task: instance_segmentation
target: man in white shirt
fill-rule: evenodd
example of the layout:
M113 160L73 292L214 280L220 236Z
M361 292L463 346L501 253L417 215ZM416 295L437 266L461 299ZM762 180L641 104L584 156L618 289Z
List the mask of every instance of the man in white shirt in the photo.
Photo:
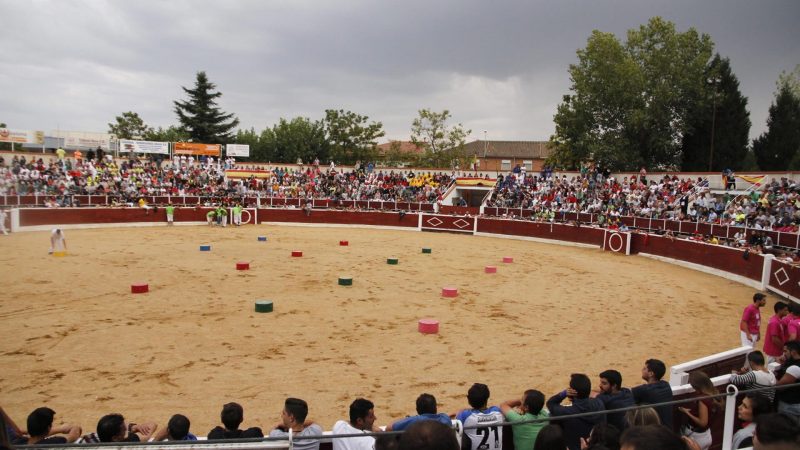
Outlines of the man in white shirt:
M339 420L334 425L332 431L332 435L343 434L354 434L375 432L380 430L374 428L374 423L376 419L374 412L374 405L371 401L362 398L358 398L351 403L349 411L350 421ZM374 450L374 445L375 439L371 436L339 438L334 437L332 440L333 444L333 450Z

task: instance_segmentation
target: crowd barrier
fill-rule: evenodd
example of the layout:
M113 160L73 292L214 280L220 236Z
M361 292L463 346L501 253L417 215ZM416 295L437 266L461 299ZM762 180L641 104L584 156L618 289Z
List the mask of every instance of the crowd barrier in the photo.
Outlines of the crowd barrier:
M482 217L464 217L423 212L348 211L329 209L308 211L282 206L277 208L249 208L250 215L245 223L257 224L272 223L348 226L370 226L425 231L455 232L465 234L556 242L601 249L621 253L654 257L674 263L685 263L693 268L713 273L757 287L769 289L797 301L800 268L775 261L771 255L747 254L739 249L642 233L621 232L577 224L549 223ZM30 231L48 229L57 226L78 228L96 226L143 226L165 224L166 218L163 208L154 209L134 208L17 208L12 210L12 231ZM688 398L692 390L686 383L690 372L702 369L723 389L732 369L743 365L747 348L739 348L670 368L670 379L676 401ZM734 416L730 409L736 406L726 405L725 414L717 416L712 426L715 443L712 449L723 449L723 430L733 429ZM195 206L176 208L175 223L193 224L205 223L205 213L213 208ZM513 448L512 431L509 426L504 433L504 448ZM232 448L221 444L198 444L199 448ZM323 442L321 448L327 450L331 448L330 442ZM254 448L276 448L261 445ZM676 419L681 418L675 407Z

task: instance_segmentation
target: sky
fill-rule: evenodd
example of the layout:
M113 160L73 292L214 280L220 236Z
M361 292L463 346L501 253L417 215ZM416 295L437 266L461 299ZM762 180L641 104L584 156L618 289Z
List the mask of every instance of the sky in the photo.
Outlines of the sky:
M729 59L751 113L751 139L766 131L766 120L779 74L800 64L800 1L796 0L527 0L258 0L248 1L156 0L0 0L0 120L13 130L59 130L107 132L109 122L126 110L137 112L150 127L177 125L172 100L186 99L181 87L192 87L197 71L205 71L220 92L219 107L238 116L241 127L260 131L277 123L280 118L307 117L321 120L325 109L347 109L383 123L386 135L382 140L408 140L412 121L421 108L451 111L451 124L460 123L472 131L468 140L547 140L554 131L553 114L570 87L568 68L594 29L613 33L624 40L625 32L658 15L674 23L680 32L692 27L711 36L717 52Z

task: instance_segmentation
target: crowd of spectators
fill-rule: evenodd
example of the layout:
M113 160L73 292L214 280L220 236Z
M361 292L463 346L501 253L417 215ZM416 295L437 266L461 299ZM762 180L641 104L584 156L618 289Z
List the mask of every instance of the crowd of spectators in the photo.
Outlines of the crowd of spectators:
M593 390L590 377L580 373L571 374L565 389L547 398L537 389L526 389L520 397L492 405L488 386L477 382L467 390L467 407L449 415L438 412L436 397L425 392L417 398L414 415L398 418L382 429L376 425L375 404L366 398L357 398L350 405L348 418L335 422L331 434L344 436L330 440L334 450L431 449L459 450L451 420L456 418L464 425L461 450L503 450L503 425L512 425L514 449L555 450L683 449L706 450L713 444L711 424L723 414L724 406L707 374L693 371L688 378L695 394L676 405L685 421L673 424L673 391L664 379L666 365L658 359L647 359L642 368L642 384L631 388L623 387L621 372L611 369L599 373L598 389ZM21 428L0 408L0 448L5 449L17 445L50 445L74 442L88 443L198 440L190 430L191 420L183 414L174 414L164 427L149 421L133 423L117 412L101 417L94 430L87 432L75 424L56 425L56 412L48 407L39 407L29 414L25 429ZM800 392L795 388L773 392L763 389L749 392L737 411L742 424L734 436L735 448L753 446L760 450L762 444L783 442L791 448L800 444ZM299 398L287 398L276 424L269 429L267 437L287 439L291 432L297 449L318 449L324 429L309 418L309 403ZM237 439L264 438L265 432L256 425L243 430L244 410L240 404L232 402L222 406L219 424L205 435L210 442ZM787 342L781 364L781 378L795 376L800 365L800 341ZM748 359L754 366L744 370L764 371L763 355L755 350ZM742 388L752 387L748 377L740 376L731 380ZM661 448L657 443L672 443Z
M233 160L216 161L211 157L197 160L190 156L176 156L172 159L146 158L115 159L98 151L89 153L85 159L61 158L46 161L42 158L32 159L15 155L9 162L0 156L0 195L40 195L51 196L48 206L73 206L71 195L107 195L119 198L121 203L132 203L142 196L199 196L217 198L240 198L246 196L311 199L405 201L432 203L439 199L452 180L452 176L444 173L431 174L427 173L416 174L412 171L384 171L368 165L346 170L338 169L333 165L321 167L317 165L293 167L265 166L237 166ZM244 178L225 178L226 169L241 169L261 172Z
M550 172L526 174L524 168L518 168L507 174L498 176L498 181L486 206L505 208L519 208L531 210L534 219L551 219L561 212L597 214L611 220L620 216L630 216L674 220L683 220L726 225L739 225L760 230L797 232L800 224L800 185L788 178L776 180L749 191L712 191L707 178L680 178L676 175L665 175L659 178L648 178L645 172L620 179L607 172L585 169L574 175L554 175Z

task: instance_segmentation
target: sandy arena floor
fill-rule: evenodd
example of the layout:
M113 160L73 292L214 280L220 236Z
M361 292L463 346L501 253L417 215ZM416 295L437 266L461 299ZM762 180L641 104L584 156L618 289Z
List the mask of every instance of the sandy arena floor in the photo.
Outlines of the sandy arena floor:
M475 381L489 384L493 402L519 397L525 389L538 388L548 396L566 387L571 372L585 372L597 383L597 373L609 368L621 370L625 386L639 385L642 361L655 356L670 365L737 346L740 311L749 303L754 290L734 282L641 257L626 257L591 249L462 235L342 228L251 226L241 228L177 227L67 230L68 257L48 257L49 232L32 232L0 237L0 321L0 404L22 427L30 410L47 404L58 412L56 420L81 424L89 432L104 413L120 412L132 421L153 420L163 424L177 411L190 416L193 432L202 436L217 423L222 403L238 400L245 408L245 426L270 427L279 420L284 397L297 396L310 402L310 416L328 430L339 418L346 418L349 404L358 395L374 400L380 425L414 412L414 399L424 391L435 395L444 413L466 407L466 390ZM429 317L442 321L439 335L418 334L417 319ZM255 299L273 299L276 311L270 314L253 313ZM151 293L132 296L129 285L139 280L149 282ZM441 298L442 286L457 286L461 295L455 299ZM338 275L353 275L353 287L337 286ZM251 271L235 271L236 261L250 261ZM484 265L498 265L498 274L483 274ZM398 256L400 265L386 265L386 257ZM198 252L200 243L213 245L210 253ZM302 258L289 257L294 248L305 252ZM505 255L515 257L514 264L501 264ZM257 242L257 235L269 235L269 243ZM432 255L421 254L422 246L433 247ZM338 240L349 240L350 246L340 248ZM761 315L771 316L771 302Z

